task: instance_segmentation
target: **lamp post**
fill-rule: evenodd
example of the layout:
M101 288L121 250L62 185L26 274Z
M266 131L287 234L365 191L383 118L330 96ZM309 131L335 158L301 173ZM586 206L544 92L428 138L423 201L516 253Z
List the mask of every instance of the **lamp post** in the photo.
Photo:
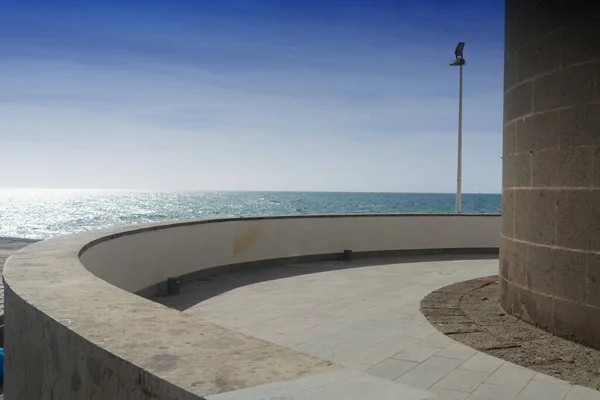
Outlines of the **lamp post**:
M462 213L462 108L463 86L463 67L466 63L466 62L463 56L463 51L465 44L464 42L459 42L455 50L455 59L450 64L450 66L459 66L460 81L459 82L459 104L458 127L458 150L457 181L456 204L456 211L458 214Z

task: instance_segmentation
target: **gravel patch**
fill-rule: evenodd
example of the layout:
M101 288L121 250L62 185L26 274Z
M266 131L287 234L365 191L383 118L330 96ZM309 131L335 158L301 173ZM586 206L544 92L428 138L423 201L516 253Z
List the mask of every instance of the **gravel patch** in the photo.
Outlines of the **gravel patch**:
M556 336L505 313L498 302L498 276L493 276L461 282L447 286L432 292L421 301L421 311L433 326L451 338L475 349L524 367L579 385L600 390L600 351Z

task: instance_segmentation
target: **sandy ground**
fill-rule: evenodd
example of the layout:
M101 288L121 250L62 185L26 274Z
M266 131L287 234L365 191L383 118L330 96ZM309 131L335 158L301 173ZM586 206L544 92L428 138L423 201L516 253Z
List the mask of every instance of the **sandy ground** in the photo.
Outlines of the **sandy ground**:
M0 238L0 273L2 273L5 261L11 254L24 247L36 241L31 240L26 240L7 238ZM0 286L0 315L3 315L3 286Z
M461 282L441 288L431 293L421 301L421 310L432 325L453 339L463 343L478 350L527 368L576 384L600 390L600 351L553 335L532 325L505 313L498 302L498 276L483 278Z

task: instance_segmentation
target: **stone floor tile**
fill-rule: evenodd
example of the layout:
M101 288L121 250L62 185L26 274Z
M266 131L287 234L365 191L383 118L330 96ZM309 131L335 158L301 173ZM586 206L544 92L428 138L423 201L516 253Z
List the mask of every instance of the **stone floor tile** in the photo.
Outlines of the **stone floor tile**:
M469 400L514 400L520 392L520 389L483 383L474 390L467 398Z
M544 381L539 380L529 382L516 398L516 400L564 400L571 387L566 385L549 383Z
M565 400L600 400L600 392L596 390L576 385L571 388L566 397Z
M351 362L340 362L340 365L344 366L344 367L360 371L364 371L363 372L370 368L371 368L371 366L364 364L355 363Z
M548 375L541 373L536 373L532 379L532 382L539 381L544 382L561 385L566 385L570 386L570 383L566 381L558 379Z
M491 375L487 373L456 369L452 371L434 385L437 387L463 392L470 393L474 390Z
M393 355L392 358L410 361L419 362L423 362L440 351L438 348L432 347L428 347L418 344L414 344L399 352Z
M449 337L438 331L435 331L434 333L428 336L419 342L418 343L424 346L435 347L442 350L451 345L457 342L449 338Z
M460 360L433 356L409 371L396 380L416 388L427 389L432 386L457 367L461 362Z
M354 400L413 400L434 399L431 393L416 389L406 385L394 383L386 380L375 377L369 378L361 377L356 379L339 382L298 392L289 397L275 398L267 399L270 400L329 400L333 399ZM253 400L251 399L242 399L245 400Z
M395 322L401 319L402 319L402 315L398 315L397 313L386 311L387 312L379 313L372 313L370 314L370 318L376 320L391 323Z
M435 339L431 336L439 332L428 323L424 323L423 321L415 320L402 320L389 324L388 326L396 329L399 334L408 337L417 338L415 339L423 340L428 338ZM451 342L445 342L445 344L440 346L444 347Z
M295 347L305 342L305 340L303 337L295 335L287 335L278 333L268 332L262 332L254 336L263 340L283 346L288 347Z
M505 361L501 359L497 358L481 352L477 352L477 353L460 365L459 368L460 369L482 372L492 373L505 363Z
M474 349L457 342L438 352L436 355L443 357L460 359L464 361L468 359L477 353L477 350Z
M358 379L364 375L359 371L355 371L344 368L303 377L295 380L284 382L275 382L238 390L230 391L214 395L208 397L209 400L219 400L264 399L272 397L280 396L336 382L343 382L350 379Z
M448 399L457 400L462 400L466 399L469 395L469 393L461 392L448 389L436 387L435 385L429 389L429 391L434 392L440 397L444 400ZM437 398L434 398L434 400L437 400Z
M333 351L347 353L352 353L356 354L367 350L378 344L377 340L374 342L370 336L362 333L362 335L352 338L332 347Z
M334 316L329 316L330 319L334 319L338 321L344 322L355 323L361 322L367 319L368 318L365 314L359 313L355 313L347 315L346 315L339 318L335 318Z
M312 324L301 322L293 322L295 323L290 323L280 327L270 330L271 332L276 333L292 335L306 330L314 327L318 324Z
M257 323L250 325L237 329L239 331L245 334L252 336L256 336L261 333L273 328L273 326L270 326L263 323Z
M298 322L309 323L315 323L315 325L319 325L332 320L333 319L330 315L322 314L315 314L313 309L311 312L306 314L307 315L301 315L304 317Z
M327 335L302 343L293 348L297 350L309 354L318 354L325 351L330 350L337 344L344 339L333 335Z
M526 386L536 373L536 372L522 368L517 368L507 363L505 363L494 372L485 382L486 383L502 386L510 387L521 390Z
M400 350L410 345L411 343L402 344L401 342L391 343L389 341L385 341L356 354L348 360L348 361L371 365L375 365L388 358L390 358Z
M383 378L392 380L396 379L418 365L419 363L401 360L397 360L389 358L374 366L366 370L367 373Z

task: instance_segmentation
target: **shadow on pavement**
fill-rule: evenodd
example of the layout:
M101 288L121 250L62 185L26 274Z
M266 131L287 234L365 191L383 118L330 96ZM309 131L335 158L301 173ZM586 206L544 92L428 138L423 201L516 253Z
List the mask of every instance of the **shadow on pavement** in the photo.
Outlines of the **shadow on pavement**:
M256 267L236 272L231 272L199 279L195 281L182 284L180 294L162 297L156 296L149 299L153 301L178 310L183 311L208 299L241 287L257 283L310 274L316 274L330 271L360 268L382 265L427 262L493 259L497 259L498 255L475 254L477 255L433 255L373 258L367 259L358 259L351 261L326 261L292 264L281 266Z

